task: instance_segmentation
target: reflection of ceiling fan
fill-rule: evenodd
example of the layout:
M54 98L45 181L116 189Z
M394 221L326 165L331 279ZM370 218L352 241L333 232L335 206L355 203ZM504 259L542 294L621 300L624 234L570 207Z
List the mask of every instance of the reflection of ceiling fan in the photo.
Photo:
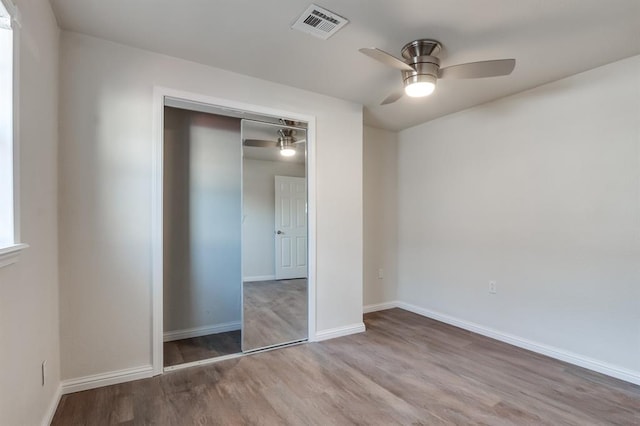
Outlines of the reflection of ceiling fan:
M244 146L251 147L279 148L281 156L293 156L296 152L296 145L307 142L305 139L296 139L297 128L289 126L291 122L287 120L279 120L283 123L283 127L277 130L278 137L277 140L245 139L244 142Z
M510 75L515 66L515 59L504 59L467 63L440 68L440 61L436 56L441 50L441 45L438 41L426 39L412 41L401 49L403 60L389 54L377 48L365 48L359 49L360 52L387 65L401 70L404 86L404 94L413 97L421 97L430 95L434 90L437 79L458 79L481 78ZM383 100L381 105L393 103L402 97L403 91L396 91Z

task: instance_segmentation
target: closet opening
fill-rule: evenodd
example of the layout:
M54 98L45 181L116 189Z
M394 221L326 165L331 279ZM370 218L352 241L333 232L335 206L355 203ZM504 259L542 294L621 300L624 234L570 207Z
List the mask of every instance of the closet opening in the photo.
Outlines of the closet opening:
M216 99L203 102L202 97L156 88L156 116L154 206L154 315L153 346L154 373L219 361L261 351L313 340L315 324L314 235L315 212L312 159L314 117L273 111Z

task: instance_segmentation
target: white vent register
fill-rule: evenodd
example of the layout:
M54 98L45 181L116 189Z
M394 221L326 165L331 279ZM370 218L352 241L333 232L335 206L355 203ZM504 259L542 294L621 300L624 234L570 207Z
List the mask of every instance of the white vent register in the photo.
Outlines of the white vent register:
M332 12L313 4L311 4L292 26L291 28L304 32L325 40L333 35L350 21Z

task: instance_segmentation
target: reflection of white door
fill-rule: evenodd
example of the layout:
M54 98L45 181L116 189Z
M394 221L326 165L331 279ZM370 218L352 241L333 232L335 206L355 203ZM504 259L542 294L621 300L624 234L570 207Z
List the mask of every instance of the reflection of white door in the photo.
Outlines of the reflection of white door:
M305 178L279 176L275 176L275 279L283 279L302 278L307 276L307 224L306 201L306 185Z

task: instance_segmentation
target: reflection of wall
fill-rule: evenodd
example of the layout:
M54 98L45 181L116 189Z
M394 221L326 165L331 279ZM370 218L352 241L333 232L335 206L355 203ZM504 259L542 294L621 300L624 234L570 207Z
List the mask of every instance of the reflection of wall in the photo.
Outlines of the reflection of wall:
M165 150L164 233L165 237L164 304L164 332L205 327L199 332L177 334L173 337L181 338L193 335L239 328L240 312L240 120L236 119L166 107L165 112Z
M297 163L268 161L249 159L245 158L243 174L243 218L243 274L245 280L258 280L275 279L275 252L274 233L275 187L274 183L276 175L282 176L305 177L305 165Z

